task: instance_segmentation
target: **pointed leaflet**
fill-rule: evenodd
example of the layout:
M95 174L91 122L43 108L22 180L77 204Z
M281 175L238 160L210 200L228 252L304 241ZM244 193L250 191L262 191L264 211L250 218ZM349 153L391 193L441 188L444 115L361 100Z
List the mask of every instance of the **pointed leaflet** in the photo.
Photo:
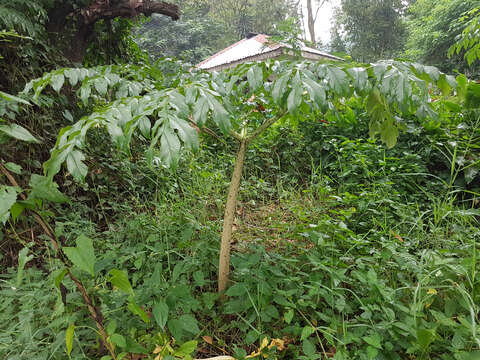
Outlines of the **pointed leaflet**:
M417 109L416 116L420 118L421 119L432 118L434 119L438 117L438 115L429 105L425 104L423 104Z
M10 207L10 211L12 218L12 219L15 223L16 220L21 214L25 208L25 206L24 205L17 202L18 203L13 204L11 208Z
M380 127L380 136L382 141L386 144L388 148L392 148L396 144L399 133L399 131L397 127L394 122L393 118L390 117L382 123Z
M284 313L284 318L286 323L289 324L290 324L293 318L294 314L294 313L293 309L289 309L288 311Z
M77 150L75 150L67 155L66 161L68 170L75 180L79 182L83 182L87 174L88 170L87 166L82 161L86 159L83 153Z
M432 66L424 66L424 71L426 75L430 78L432 82L434 82L438 81L441 73L440 72L436 67Z
M311 326L306 326L302 329L301 336L301 340L305 340L306 339L315 332L315 328Z
M307 90L310 96L311 100L319 106L322 107L325 105L326 99L326 94L324 88L312 79L306 77L306 78L303 79L303 84Z
M468 80L466 76L462 74L461 74L457 76L456 80L458 85L456 90L458 95L461 99L465 99L467 88Z
M192 86L190 86L186 88L185 93L185 100L188 105L189 103L189 105L194 103L197 96L198 90L198 89Z
M382 94L387 94L391 93L394 94L394 89L396 84L396 80L399 72L397 68L390 68L385 73L381 80L378 81L377 85Z
M69 358L73 348L74 334L75 326L74 324L70 324L66 331L65 342L66 346L66 350L68 357L69 355Z
M298 71L297 73L293 79L292 84L292 89L287 99L287 106L289 113L293 114L296 113L297 109L300 105L302 101L303 90L301 84L302 86L302 83Z
M89 84L87 83L85 83L81 86L80 91L80 97L83 103L86 105L88 104L88 98L90 97L91 93L91 89Z
M152 309L152 313L156 322L160 326L163 331L164 329L168 319L169 309L167 304L163 301L159 301L154 304Z
M224 134L228 134L231 128L231 125L228 113L220 102L216 98L211 95L210 94L207 98L208 101L213 114L213 120L219 128Z
M27 262L31 260L35 256L31 255L28 256L28 248L24 248L19 252L18 256L18 260L17 279L16 283L17 289L21 285L23 278L23 274L24 268Z
M44 176L41 176L36 174L32 174L29 185L32 189L28 197L30 199L41 199L51 201L57 203L62 203L69 202L69 198L67 197L58 190L58 185L48 178Z
M209 104L205 96L200 91L200 95L195 105L193 111L193 118L195 123L200 127L204 125L207 119L209 108L210 110Z
M383 96L377 88L374 89L367 99L366 105L367 111L370 116L369 133L371 138L375 138L376 134L380 134L381 140L385 142L389 148L395 145L398 134L398 129L395 125L390 109Z
M291 72L288 72L288 73L278 78L275 82L273 87L272 94L273 99L276 103L280 105L281 101L282 100L284 95L288 89L288 80L289 82Z
M1 186L0 189L0 224L3 225L8 221L10 214L10 209L16 201L17 197L17 191L15 187L5 186Z
M247 78L249 85L250 89L250 93L255 91L262 86L263 82L263 72L262 67L258 65L253 65L247 72Z
M310 340L306 339L302 341L302 349L305 355L310 358L314 356L316 352L316 348L315 346Z
M441 74L439 79L437 83L438 88L442 91L442 93L444 96L449 95L452 89L451 83L445 74Z
M78 82L80 75L78 69L66 69L64 72L65 77L68 79L71 85L71 86L75 86Z
M50 83L53 89L58 93L64 84L65 78L64 80L64 75L62 74L63 73L53 74L50 80Z
M167 166L174 165L177 163L181 146L180 142L177 136L168 123L167 122L158 130L161 134L160 143L160 158Z
M43 167L44 171L47 175L49 179L53 179L53 176L57 174L60 171L62 163L64 162L69 153L72 149L74 145L67 145L62 148L58 148L54 149L51 153L50 159L43 163ZM56 140L61 137L61 131Z
M369 336L365 336L363 337L364 341L375 348L380 349L382 349L381 340L382 340L381 336L377 333L375 333Z
M373 75L376 77L377 81L380 81L384 75L388 68L388 66L384 63L376 63L378 64L373 64L372 67Z
M327 73L328 83L331 89L336 95L343 96L347 95L349 90L349 86L348 75L341 69L336 67L329 66L327 69Z
M396 77L394 82L396 99L397 99L397 103L399 107L402 112L407 112L408 108L408 102L411 97L412 91L411 85L408 80L407 75L403 74L404 73L399 72Z
M65 254L72 263L81 270L88 272L93 278L94 274L94 265L96 260L94 252L93 244L92 240L84 235L80 235L76 240L76 247L64 247L63 250Z
M59 271L57 275L54 278L54 283L57 289L60 289L60 285L63 280L65 276L68 272L68 271L65 267L65 269Z
M178 131L178 135L183 142L186 147L195 150L199 149L199 141L197 131L184 120L176 117L169 118L171 128Z
M188 342L187 342L180 346L180 348L174 352L174 356L182 358L187 359L187 356L194 352L197 347L198 343L196 340L192 340ZM192 356L188 357L191 358L191 357Z
M169 93L170 105L171 105L176 108L177 111L179 115L186 118L189 114L189 107L187 106L186 99L184 96L177 91L173 91Z
M4 163L5 168L6 168L10 171L16 174L21 175L22 167L20 165L13 163L9 162L5 164Z
M12 124L8 125L0 125L0 131L13 138L27 142L40 143L40 141L35 138L30 132L21 126L20 126L16 124Z
M18 102L22 103L26 105L30 105L31 104L27 101L23 99L9 94L4 92L0 91L0 99L3 99L10 102Z
M134 295L133 289L130 283L128 278L128 274L125 271L116 269L112 269L109 273L110 276L108 280L114 286L125 293L129 295Z
M353 80L353 84L356 90L361 92L362 91L366 90L368 79L368 73L366 69L358 67L354 67L356 68L352 68L348 69L348 73L352 76Z
M142 320L143 321L148 324L150 322L150 318L149 317L141 307L137 304L135 302L133 299L130 299L129 303L127 307L133 314L139 316Z
M142 116L138 121L138 126L143 136L148 139L150 138L151 123L149 118L145 116Z
M181 321L183 330L192 334L196 335L201 332L200 331L197 320L190 314L186 314L181 316L179 320Z
M122 348L125 348L127 345L125 337L122 336L122 335L114 333L110 337L110 341L114 344Z
M106 79L107 78L101 77L94 80L94 86L97 92L102 96L103 96L107 93L108 87L108 83Z
M180 341L181 341L183 334L182 326L182 322L180 320L176 319L170 319L167 324L169 332L170 332L175 339L175 340Z

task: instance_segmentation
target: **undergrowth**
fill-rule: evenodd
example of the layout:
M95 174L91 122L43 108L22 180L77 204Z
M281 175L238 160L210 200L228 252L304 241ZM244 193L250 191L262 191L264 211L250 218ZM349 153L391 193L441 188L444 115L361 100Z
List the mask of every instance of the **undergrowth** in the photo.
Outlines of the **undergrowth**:
M415 127L390 151L373 141L353 140L348 133L365 131L355 121L350 126L320 123L300 133L278 126L265 141L250 150L246 157L251 166L245 172L234 223L233 278L225 300L219 299L216 290L218 247L224 194L228 186L229 164L234 158L221 145L204 142L205 151L195 155L185 153L177 169L152 168L141 162L99 160L84 190L84 201L55 209L55 233L68 246L74 246L76 238L83 235L93 239L96 257L95 278L85 279L85 286L104 315L106 327L115 345L126 353L144 354L142 358L158 358L158 347L169 344L179 357L186 356L195 349L183 349L177 345L197 339L196 357L202 358L217 354L230 354L241 360L253 352L270 359L476 359L480 356L478 255L480 238L478 200L478 176L469 179L466 172L459 171L458 156L473 156L464 134ZM20 267L5 268L1 275L0 356L6 359L65 359L66 327L76 324L71 359L96 359L104 353L81 299L70 280L64 280L65 289L54 287L62 266L51 254L48 246L30 243L28 253L42 254L44 263L30 262L26 251L19 258ZM109 283L109 269L125 269L141 311L132 312L129 298ZM2 247L14 238L23 239L11 229L4 234ZM260 346L264 338L274 339L273 346Z

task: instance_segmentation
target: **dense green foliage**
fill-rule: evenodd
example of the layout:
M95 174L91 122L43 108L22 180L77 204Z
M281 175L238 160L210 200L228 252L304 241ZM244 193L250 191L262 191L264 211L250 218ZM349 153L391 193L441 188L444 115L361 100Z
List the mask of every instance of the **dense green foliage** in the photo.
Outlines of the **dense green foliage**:
M336 13L335 25L333 31L333 41L332 46L334 51L342 50L342 41L346 48L355 60L363 62L391 58L397 54L403 49L406 32L405 24L402 18L405 6L403 2L399 0L384 0L380 1L364 0L342 0Z
M182 18L178 21L172 21L164 17L155 16L149 21L137 27L137 42L141 48L148 51L152 59L156 60L163 57L176 57L192 63L197 63L220 50L243 38L249 33L260 33L272 35L280 35L282 30L278 29L289 19L293 20L294 28L298 28L299 19L298 10L291 0L274 1L264 0L230 0L221 2L209 0L196 1L186 0L176 1L182 9Z
M478 1L472 0L444 0L435 2L420 0L410 7L408 11L409 17L408 16L409 37L406 54L411 59L424 63L428 63L450 72L456 69L466 73L470 73L477 70L469 68L466 62L461 55L457 55L450 58L447 57L448 50L455 42L457 38L465 27L465 23L460 20L464 13L471 10L478 5Z
M242 65L218 74L194 70L188 64L168 59L151 64L131 40L131 20L123 19L97 23L99 51L86 51L85 67L63 67L62 44L41 43L44 27L34 34L11 16L2 19L0 68L14 70L0 92L0 359L201 359L218 355L233 355L237 360L250 359L437 359L474 360L480 356L480 259L480 85L461 74L449 75L431 66L399 61L317 63L284 60ZM237 206L233 213L230 283L223 296L216 291L225 195L242 147L246 152ZM196 32L189 27L199 23L194 10L182 23L161 22L170 32L176 55L192 61L215 49L210 34L219 25L206 17ZM233 37L242 36L246 25L265 18L266 29L285 14L284 3L253 1L242 21L226 31ZM463 21L463 39L451 49L472 50L471 60L477 60L476 11ZM0 2L0 10L14 15L17 6L32 8L30 1ZM184 2L188 9L201 9L210 2ZM107 46L119 36L124 40L122 49ZM147 46L165 56L162 46L156 41ZM275 19L255 13L256 4ZM236 11L232 4L222 16L231 16ZM18 10L28 21L33 15L27 11ZM280 6L277 14L265 5ZM45 25L47 13L37 12ZM184 27L184 38L173 36Z

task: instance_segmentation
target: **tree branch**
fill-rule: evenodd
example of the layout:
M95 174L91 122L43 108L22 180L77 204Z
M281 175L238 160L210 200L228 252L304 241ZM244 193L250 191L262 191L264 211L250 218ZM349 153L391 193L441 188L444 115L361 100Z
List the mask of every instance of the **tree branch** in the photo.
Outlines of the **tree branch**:
M174 20L178 20L180 16L180 11L177 5L165 2L155 2L151 0L126 0L111 2L108 0L98 0L87 7L80 9L79 12L83 19L83 23L86 25L91 25L101 19L113 19L119 17L124 17L128 18L135 17L143 13L146 16L150 16L155 13L165 15L170 17Z
M267 129L287 113L285 112L281 113L281 114L266 120L262 125L255 130L254 130L252 134L248 136L246 140L247 144L251 142L259 135Z

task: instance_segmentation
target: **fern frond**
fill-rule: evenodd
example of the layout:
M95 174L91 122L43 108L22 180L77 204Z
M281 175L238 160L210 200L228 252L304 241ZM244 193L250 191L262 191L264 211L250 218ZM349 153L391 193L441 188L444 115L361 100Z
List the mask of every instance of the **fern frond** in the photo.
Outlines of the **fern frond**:
M23 0L0 0L0 29L5 30L16 30L19 34L28 35L34 37L41 33L44 29L42 25L47 19L47 13L45 8L40 2Z

